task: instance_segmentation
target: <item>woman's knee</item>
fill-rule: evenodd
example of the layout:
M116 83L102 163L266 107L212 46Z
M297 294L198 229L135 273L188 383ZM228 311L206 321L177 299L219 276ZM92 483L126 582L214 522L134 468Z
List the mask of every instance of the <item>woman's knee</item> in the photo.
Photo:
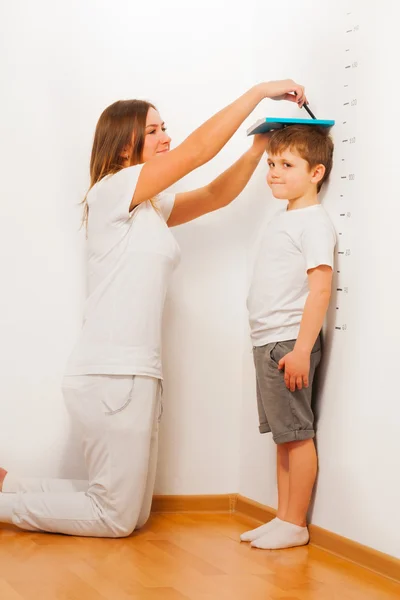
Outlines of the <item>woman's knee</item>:
M133 532L135 528L135 524L129 521L123 520L124 519L119 520L114 518L113 520L107 520L107 522L103 522L102 527L93 527L93 535L97 537L114 538L122 538L130 536Z
M116 538L121 538L130 536L137 526L138 516L129 511L121 511L105 507L104 504L97 501L96 503L98 508L98 519L92 523L92 527L93 533L88 534L99 537Z

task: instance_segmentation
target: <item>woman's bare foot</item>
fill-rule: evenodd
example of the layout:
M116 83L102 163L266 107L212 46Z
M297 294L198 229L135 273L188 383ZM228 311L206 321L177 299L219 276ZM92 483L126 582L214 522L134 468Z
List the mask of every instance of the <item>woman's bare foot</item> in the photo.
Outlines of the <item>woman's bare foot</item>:
M7 474L7 471L4 469L0 467L0 492L2 491L3 485L4 480Z

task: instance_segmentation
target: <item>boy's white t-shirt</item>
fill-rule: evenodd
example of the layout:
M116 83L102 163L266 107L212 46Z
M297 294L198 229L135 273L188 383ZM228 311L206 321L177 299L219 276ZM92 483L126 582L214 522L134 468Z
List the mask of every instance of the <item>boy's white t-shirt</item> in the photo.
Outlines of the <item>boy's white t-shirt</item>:
M279 211L267 225L256 258L247 302L253 346L262 346L269 343L297 339L305 304L309 291L307 270L323 265L334 266L334 250L336 242L336 231L325 209L320 204L300 209Z
M87 198L89 209L87 251L87 297L84 308L83 325L80 336L67 364L66 375L103 374L127 375L134 374L162 378L161 353L161 333L163 309L169 278L180 257L179 247L166 222L171 214L175 198L174 194L162 193L155 200L156 210L149 201L141 203L130 213L129 208L143 164L122 169L114 175L105 177L90 190Z

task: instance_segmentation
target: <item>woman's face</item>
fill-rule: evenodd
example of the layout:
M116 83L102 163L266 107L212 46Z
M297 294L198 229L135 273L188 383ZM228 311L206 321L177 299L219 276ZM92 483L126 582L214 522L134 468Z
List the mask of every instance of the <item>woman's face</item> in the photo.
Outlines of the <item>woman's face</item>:
M156 109L150 107L148 112L146 121L145 138L142 157L143 163L158 155L169 151L171 139L167 134L165 125Z

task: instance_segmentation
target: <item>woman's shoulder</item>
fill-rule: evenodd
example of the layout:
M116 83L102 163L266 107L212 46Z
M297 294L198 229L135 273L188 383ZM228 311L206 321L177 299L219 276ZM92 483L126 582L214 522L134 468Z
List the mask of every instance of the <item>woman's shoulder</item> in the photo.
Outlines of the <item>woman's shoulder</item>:
M127 185L131 186L132 185L136 186L138 179L140 175L143 164L126 167L121 169L115 173L107 175L95 185L109 188L112 187L123 187Z

